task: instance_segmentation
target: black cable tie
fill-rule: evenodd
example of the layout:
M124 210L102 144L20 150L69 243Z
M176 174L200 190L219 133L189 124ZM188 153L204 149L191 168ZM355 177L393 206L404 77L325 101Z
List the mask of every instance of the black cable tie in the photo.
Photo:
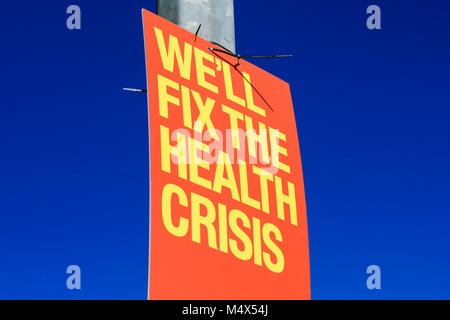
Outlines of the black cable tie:
M239 59L244 58L244 59L263 58L286 58L294 56L292 54L280 55L262 56L252 56L236 54L232 53L232 52L216 48L209 48L211 47L207 48L211 51L215 51L219 52L235 57Z
M201 26L201 24L199 24L198 28L195 34L195 42L196 42L198 34L200 30Z

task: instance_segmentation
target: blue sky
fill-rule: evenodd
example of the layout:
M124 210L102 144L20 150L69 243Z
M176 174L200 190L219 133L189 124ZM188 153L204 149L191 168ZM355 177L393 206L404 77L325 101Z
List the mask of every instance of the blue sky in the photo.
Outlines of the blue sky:
M418 1L273 1L256 1L235 1L237 51L241 54L294 54L290 59L255 61L257 65L290 83L299 131L307 205L310 243L312 299L450 299L450 234L448 230L450 223L450 89L450 2L442 0ZM148 143L145 94L122 92L121 87L145 87L145 65L140 8L156 11L156 0L76 1L27 1L2 3L0 25L2 31L0 129L0 299L145 299L147 284L148 235ZM82 13L82 29L71 31L66 28L66 8L73 3L79 5ZM66 289L66 267L72 264L80 265L82 274L82 290ZM367 30L365 9L373 3L381 7L381 30ZM367 290L365 269L373 263L381 267L381 290Z

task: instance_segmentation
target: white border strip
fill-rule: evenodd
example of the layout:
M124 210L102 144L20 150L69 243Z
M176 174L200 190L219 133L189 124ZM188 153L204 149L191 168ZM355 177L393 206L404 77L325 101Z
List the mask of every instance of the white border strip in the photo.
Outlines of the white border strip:
M151 237L151 161L150 138L150 129L149 108L150 104L149 97L149 92L147 92L147 110L148 132L148 144L149 154L148 158L149 164L149 237L148 243L149 247L148 254L148 267L147 290L147 300L151 299L149 294L150 286L149 280L150 282L150 271ZM149 80L148 78L147 59L147 55L145 39L144 11L144 9L141 9L142 21L143 34L144 42L145 66L146 82L146 87L148 90L148 84Z

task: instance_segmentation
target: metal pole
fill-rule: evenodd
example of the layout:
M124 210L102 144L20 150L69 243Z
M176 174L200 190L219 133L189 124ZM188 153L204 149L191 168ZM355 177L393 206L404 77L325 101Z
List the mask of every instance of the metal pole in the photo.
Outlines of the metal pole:
M199 36L209 41L214 42L235 53L235 39L234 16L234 9L233 0L157 0L157 14L162 17L195 34L201 23L201 28L199 32Z

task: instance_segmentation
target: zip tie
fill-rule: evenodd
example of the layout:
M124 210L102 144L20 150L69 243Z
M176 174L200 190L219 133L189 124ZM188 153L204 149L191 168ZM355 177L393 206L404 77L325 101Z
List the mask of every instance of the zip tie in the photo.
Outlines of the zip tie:
M148 91L144 89L127 88L122 88L122 90L126 91L137 92L142 92L146 93Z

